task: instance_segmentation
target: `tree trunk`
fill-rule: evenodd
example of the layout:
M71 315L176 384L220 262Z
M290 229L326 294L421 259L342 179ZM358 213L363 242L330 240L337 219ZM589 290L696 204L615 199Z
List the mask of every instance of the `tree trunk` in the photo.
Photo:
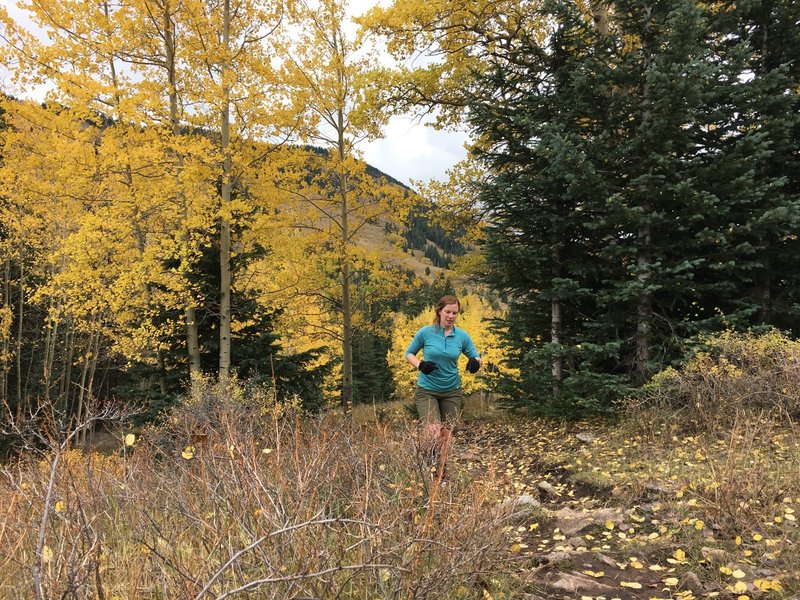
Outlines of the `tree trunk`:
M164 5L164 31L166 63L170 74L174 69L174 52L170 49L174 49L168 3ZM140 223L138 207L134 202L132 225L134 233L139 261L143 260L146 244L146 239ZM161 394L165 395L167 391L164 353L159 344L156 351L158 364L158 381ZM113 84L115 101L119 106L120 102L119 88L115 61L113 54L109 59L109 66ZM125 166L125 184L129 190L133 192L133 178L131 166L128 162ZM143 285L148 304L152 302L152 287L147 281ZM170 103L171 116L173 127L173 135L175 131L174 124L177 120L177 103L173 112L172 107ZM104 1L104 10L107 21L111 23L109 3ZM174 93L174 77L170 77L170 93Z
M198 330L196 319L196 309L192 304L186 307L184 312L186 324L187 351L189 362L189 369L190 375L195 375L201 373L201 367Z
M608 21L608 5L602 0L589 0L590 9L595 27L600 35L608 35L609 28Z
M56 383L53 378L53 368L55 360L55 350L58 338L59 320L55 319L48 315L47 320L47 330L45 338L45 343L43 363L43 384L46 396L49 400L51 387L55 387Z
M645 200L653 191L648 189L642 189L641 217L642 221L638 230L637 239L637 278L640 285L639 295L637 301L637 321L635 337L635 354L634 359L635 377L638 383L644 383L649 377L651 354L652 295L649 289L652 274L651 249L651 239L652 233L649 221L652 208L649 201ZM642 38L642 46L644 82L642 90L642 130L647 130L651 116L651 109L650 88L647 79L647 72L651 63L651 51L646 31ZM647 14L648 21L650 17L648 9Z
M68 319L66 325L66 329L60 381L60 389L59 394L64 400L65 404L69 403L71 376L71 372L75 348L75 329L73 319Z
M19 421L23 417L25 410L22 391L23 387L22 382L22 354L23 332L23 324L25 296L24 285L25 281L24 272L24 262L20 258L20 274L18 288L19 286L18 323L16 342L16 358L15 362L17 379L16 384L17 417Z
M563 380L563 354L560 347L561 341L562 313L562 305L558 297L551 291L551 343L554 349L551 366L552 386L552 395L554 400L559 400L562 394ZM554 215L551 228L552 260L552 274L554 279L561 276L560 252L559 247L559 238L556 227L558 217Z
M636 377L639 383L646 381L649 375L649 363L651 359L651 338L652 294L647 290L652 274L649 250L651 237L650 226L643 226L638 233L639 244L637 260L638 272L637 276L641 289L637 302L637 323L635 339L635 367ZM649 207L646 203L643 207L645 213L649 212Z
M342 367L342 405L346 411L352 408L353 398L353 370L352 345L353 341L352 322L352 309L350 293L350 265L346 249L349 242L349 226L348 222L349 200L348 179L345 172L339 176L341 208L342 249L344 253L342 269L342 320L343 324L342 339L343 362ZM338 112L338 147L340 164L344 162L346 155L344 133L344 111L340 108Z
M223 92L223 106L221 114L221 149L223 157L223 174L221 190L222 207L220 221L220 297L219 368L219 380L226 380L230 375L231 329L231 282L230 251L231 241L230 222L227 213L231 198L232 176L231 170L232 164L229 145L230 139L230 90L224 83ZM224 4L223 25L223 45L227 52L230 34L230 0L225 0ZM223 65L221 78L223 82L227 81L228 74L230 70L227 57Z
M560 399L562 393L563 375L563 356L560 350L560 338L562 319L562 313L560 300L555 297L551 299L551 342L555 349L551 365L552 383L552 392L554 401Z
M172 21L167 5L164 5L164 34L165 64L169 85L169 96L170 122L172 130L172 136L176 138L181 135L178 113L177 81L174 40L172 36ZM190 376L200 374L201 368L198 331L194 298L187 296L184 309L185 329L186 334L188 363ZM182 239L183 243L188 247L191 237L188 227L188 210L184 197L177 200L182 200L184 228ZM183 167L183 158L179 152L176 158L176 168L175 179L179 186ZM183 196L182 192L178 193Z
M7 256L4 262L3 303L4 312L3 319L8 318L8 330L4 328L0 334L2 334L2 346L0 346L0 359L2 363L2 373L0 376L0 402L4 406L8 406L9 402L8 393L8 384L10 369L11 342L10 338L12 321L11 292L10 282L11 272L11 259Z
M91 356L87 383L86 402L90 407L94 398L94 381L99 358L99 352L101 335L98 323L98 330L93 335L93 343L91 347ZM80 430L79 438L81 443L85 445L88 428L84 428ZM84 419L86 422L91 415L85 415Z

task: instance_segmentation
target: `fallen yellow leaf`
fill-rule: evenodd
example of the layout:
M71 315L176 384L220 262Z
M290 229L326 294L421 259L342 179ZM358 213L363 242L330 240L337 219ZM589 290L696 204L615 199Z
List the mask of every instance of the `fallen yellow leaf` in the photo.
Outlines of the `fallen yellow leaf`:
M589 570L584 570L583 573L591 577L596 578L601 578L605 575L604 571L600 571L596 572Z

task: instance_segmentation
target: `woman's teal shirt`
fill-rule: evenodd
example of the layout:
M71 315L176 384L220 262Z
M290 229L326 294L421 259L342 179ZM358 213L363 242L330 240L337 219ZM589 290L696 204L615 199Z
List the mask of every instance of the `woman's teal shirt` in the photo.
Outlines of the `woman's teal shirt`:
M479 358L479 354L470 337L465 331L454 326L449 335L444 336L444 329L437 325L429 325L418 330L405 353L404 357L410 353L415 355L422 349L424 360L436 363L437 369L427 375L419 371L417 383L420 387L427 390L439 392L452 390L461 387L461 381L457 366L457 362L462 352L469 358Z

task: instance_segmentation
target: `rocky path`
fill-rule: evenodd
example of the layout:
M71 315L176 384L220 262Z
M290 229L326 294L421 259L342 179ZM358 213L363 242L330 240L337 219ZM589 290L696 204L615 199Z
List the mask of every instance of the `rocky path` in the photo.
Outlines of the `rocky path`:
M584 483L574 476L576 470L544 462L545 444L552 444L551 436L520 435L518 431L488 426L467 427L456 434L455 464L462 474L493 479L498 489L499 505L509 517L504 531L508 536L510 551L519 556L520 598L531 600L577 599L584 600L634 600L716 598L741 600L787 597L770 586L775 573L767 563L739 559L748 553L738 555L722 548L715 541L713 528L702 526L707 530L705 544L685 549L675 534L683 527L697 527L699 521L682 519L665 506L661 496L671 496L675 491L657 486L643 487L636 496L619 489ZM592 435L570 432L570 439L563 441L573 449L593 442ZM552 458L552 445L545 452ZM689 561L687 551L694 554Z

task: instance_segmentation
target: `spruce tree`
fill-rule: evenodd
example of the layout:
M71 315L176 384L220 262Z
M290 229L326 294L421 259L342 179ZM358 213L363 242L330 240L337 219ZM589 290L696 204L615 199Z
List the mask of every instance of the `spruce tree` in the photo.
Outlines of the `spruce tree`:
M696 334L725 326L762 324L797 327L797 136L798 128L796 40L797 8L786 2L754 2L731 6L680 0L619 0L610 4L608 28L594 29L570 1L552 0L543 4L539 18L554 25L543 46L524 35L515 35L493 50L491 68L481 75L470 109L477 154L493 176L480 197L490 214L488 252L490 282L510 298L509 343L522 376L507 392L518 402L563 413L607 406L610 400L681 356L686 341Z

